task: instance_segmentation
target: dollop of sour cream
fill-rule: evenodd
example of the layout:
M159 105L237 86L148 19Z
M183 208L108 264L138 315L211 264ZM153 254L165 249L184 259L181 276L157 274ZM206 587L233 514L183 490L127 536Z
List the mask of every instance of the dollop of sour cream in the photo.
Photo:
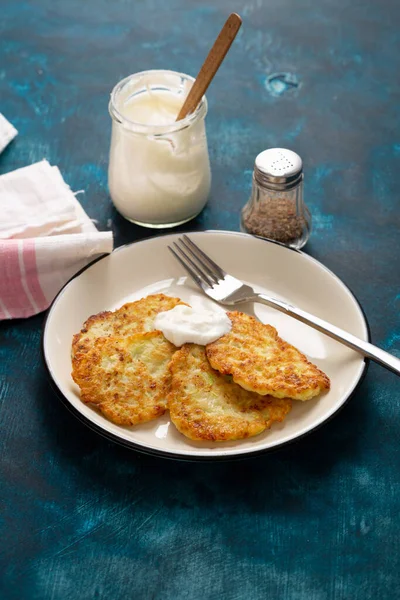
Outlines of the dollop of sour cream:
M219 309L214 311L190 307L183 305L177 305L173 309L159 313L155 319L154 324L155 329L160 330L168 341L179 347L186 343L195 343L201 345L206 345L218 339L229 332L232 326L230 319L222 309Z

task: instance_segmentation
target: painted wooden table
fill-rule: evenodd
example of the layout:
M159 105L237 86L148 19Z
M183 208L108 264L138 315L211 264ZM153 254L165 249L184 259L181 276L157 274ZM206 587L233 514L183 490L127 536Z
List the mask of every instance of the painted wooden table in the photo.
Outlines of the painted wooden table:
M17 126L20 135L0 157L1 174L45 158L59 167L72 190L85 189L80 201L102 230L112 226L117 246L154 233L126 223L112 208L106 186L110 125L107 106L110 89L123 76L147 68L170 68L195 75L213 38L231 9L243 15L244 26L210 91L207 123L213 175L212 195L204 212L192 223L193 229L239 229L239 211L249 194L254 157L263 149L277 145L298 150L305 163L307 201L315 224L307 250L348 283L366 310L374 342L400 356L399 294L400 286L399 247L400 210L399 45L397 0L286 0L212 1L107 0L3 0L1 11L1 111ZM400 379L373 364L352 401L330 423L297 444L275 453L237 463L187 464L146 457L107 442L76 421L51 392L39 354L43 314L29 320L0 323L0 411L1 433L0 597L5 600L90 599L191 599L377 600L398 598L400 586L399 490L400 460Z

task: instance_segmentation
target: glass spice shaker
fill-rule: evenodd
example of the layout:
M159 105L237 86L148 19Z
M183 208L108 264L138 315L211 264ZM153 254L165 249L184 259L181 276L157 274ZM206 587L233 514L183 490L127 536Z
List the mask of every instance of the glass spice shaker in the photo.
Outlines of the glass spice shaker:
M303 199L303 178L302 161L299 155L288 149L274 148L263 151L256 157L253 175L253 180L251 197L242 210L241 219L241 230L248 233L279 242L296 249L302 248L309 238L311 230L311 215Z

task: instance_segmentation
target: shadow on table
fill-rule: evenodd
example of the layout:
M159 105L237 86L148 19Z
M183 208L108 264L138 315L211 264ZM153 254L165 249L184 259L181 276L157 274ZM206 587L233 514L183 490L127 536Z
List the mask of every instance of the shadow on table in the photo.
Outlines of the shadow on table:
M174 228L164 228L156 229L143 227L130 222L123 217L113 207L112 212L112 221L116 236L116 246L119 246L123 244L129 244L133 242L147 239L155 236L192 231L200 231L204 230L203 220L200 215L191 221Z
M222 512L225 507L233 504L245 506L255 512L299 510L308 497L322 488L328 489L334 485L336 474L342 463L358 465L362 462L360 440L366 428L368 409L372 402L366 380L352 399L330 422L308 436L279 450L248 459L218 463L182 462L148 456L122 447L103 438L79 422L58 400L46 381L38 399L39 407L45 416L43 425L47 431L48 449L60 472L65 473L65 485L74 485L82 495L85 491L101 495L106 489L114 501L134 502L139 492L147 505L170 507L203 507L215 503ZM74 481L67 483L72 472Z

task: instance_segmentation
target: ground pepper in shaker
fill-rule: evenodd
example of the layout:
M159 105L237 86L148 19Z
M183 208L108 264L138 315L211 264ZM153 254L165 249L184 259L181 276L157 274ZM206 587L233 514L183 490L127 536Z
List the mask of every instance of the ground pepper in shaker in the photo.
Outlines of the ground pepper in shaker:
M299 155L290 150L279 148L274 148L263 151L256 157L253 175L253 180L251 197L242 210L241 221L241 227L242 231L276 241L296 249L302 248L309 238L311 229L311 215L303 199L303 178L302 161Z

